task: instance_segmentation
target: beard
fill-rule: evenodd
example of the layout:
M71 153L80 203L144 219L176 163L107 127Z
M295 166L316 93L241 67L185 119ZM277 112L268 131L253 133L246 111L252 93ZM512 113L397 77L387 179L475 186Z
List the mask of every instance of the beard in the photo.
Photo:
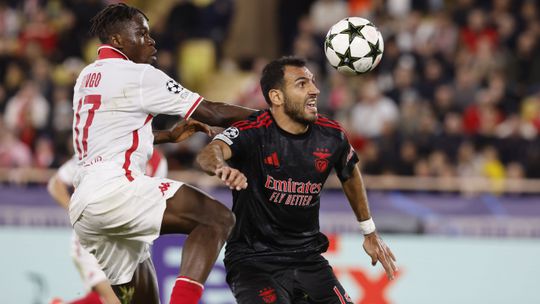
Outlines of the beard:
M285 95L284 102L284 111L286 115L296 122L307 125L313 123L317 120L317 115L310 115L305 112L305 105L291 102L289 98Z

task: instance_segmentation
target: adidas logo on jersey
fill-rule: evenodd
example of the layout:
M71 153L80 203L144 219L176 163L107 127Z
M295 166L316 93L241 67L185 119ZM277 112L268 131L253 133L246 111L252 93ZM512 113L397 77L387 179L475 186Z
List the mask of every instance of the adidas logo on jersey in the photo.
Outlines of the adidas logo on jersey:
M279 162L276 151L275 153L274 151L271 155L266 157L263 161L265 164L275 166L273 167L279 168L280 165Z

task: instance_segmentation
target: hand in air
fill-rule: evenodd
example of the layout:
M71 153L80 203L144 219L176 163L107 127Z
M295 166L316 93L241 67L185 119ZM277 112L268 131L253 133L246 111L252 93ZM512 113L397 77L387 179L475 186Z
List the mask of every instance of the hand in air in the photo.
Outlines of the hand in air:
M247 188L247 184L248 185L246 176L238 170L227 166L225 166L215 170L216 176L222 180L224 184L232 190L236 190L238 191Z
M363 247L367 254L371 257L373 266L377 265L377 260L381 263L384 269L389 280L393 280L395 273L398 269L395 263L396 259L394 255L390 249L383 241L375 231L373 233L366 235L364 240Z
M206 134L211 137L215 135L215 131L209 126L205 124L194 119L187 119L189 120L184 120L176 124L171 130L171 142L177 143L185 140L193 135L197 132L202 132Z

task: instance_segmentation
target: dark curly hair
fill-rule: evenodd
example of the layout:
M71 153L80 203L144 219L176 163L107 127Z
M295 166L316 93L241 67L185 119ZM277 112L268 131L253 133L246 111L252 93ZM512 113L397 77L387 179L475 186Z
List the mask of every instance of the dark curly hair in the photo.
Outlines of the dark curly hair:
M117 25L122 22L130 20L136 15L141 14L148 21L148 17L143 12L136 8L127 5L123 3L119 3L115 4L111 4L102 10L90 20L91 24L90 35L97 35L102 43L106 43L109 42L109 36L117 32Z

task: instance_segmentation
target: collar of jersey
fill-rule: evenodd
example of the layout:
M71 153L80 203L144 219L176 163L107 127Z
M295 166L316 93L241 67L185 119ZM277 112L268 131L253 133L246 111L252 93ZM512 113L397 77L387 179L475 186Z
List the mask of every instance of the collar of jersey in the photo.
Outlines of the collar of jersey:
M123 53L119 50L111 46L112 45L103 44L97 49L98 55L98 59L110 59L115 58L129 60L129 58Z

